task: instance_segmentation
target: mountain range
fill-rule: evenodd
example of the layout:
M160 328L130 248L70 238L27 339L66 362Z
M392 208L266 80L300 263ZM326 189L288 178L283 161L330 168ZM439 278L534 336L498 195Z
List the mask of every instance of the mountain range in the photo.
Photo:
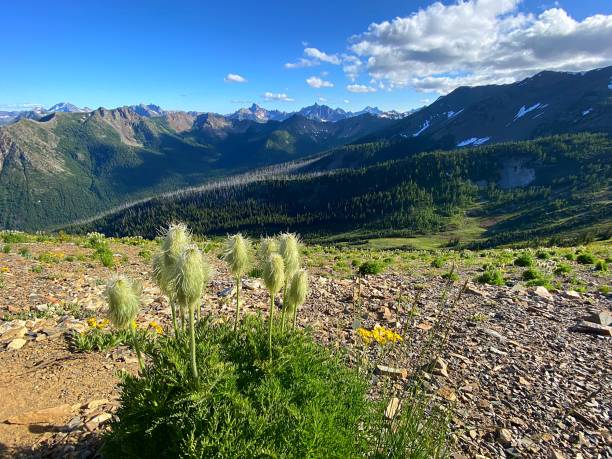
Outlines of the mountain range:
M312 158L303 173L327 174L335 171L367 168L387 162L408 159L422 152L437 150L472 150L495 144L522 141L563 134L599 133L605 136L612 134L612 67L581 73L543 72L515 84L458 88L430 105L411 113L383 112L372 106L353 113L316 104L294 113L267 110L254 104L229 115L191 111L170 111L153 104L91 110L64 103L42 110L27 112L0 112L0 117L13 118L0 128L0 227L33 230L60 226L132 201L281 163L293 162L307 157ZM496 184L500 171L491 169L488 182ZM534 149L533 145L525 144L522 149ZM358 187L359 183L350 181L350 187ZM309 182L308 186L321 186L316 182Z

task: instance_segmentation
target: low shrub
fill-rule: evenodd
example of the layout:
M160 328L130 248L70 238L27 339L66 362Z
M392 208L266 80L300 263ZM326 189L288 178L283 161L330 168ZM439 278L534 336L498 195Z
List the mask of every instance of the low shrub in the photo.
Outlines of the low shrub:
M555 274L560 275L566 274L570 273L572 269L570 265L566 263L559 263L556 267L554 271Z
M459 275L455 272L451 270L452 271L447 272L442 275L442 278L455 282L455 281L459 280Z
M522 275L522 279L527 281L540 278L542 277L542 273L538 270L535 268L530 268L526 270L525 270Z
M595 264L595 270L603 272L607 272L608 270L608 265L606 261L602 259L599 259Z
M375 275L381 273L384 269L384 265L380 261L374 260L366 261L361 264L359 268L359 275Z
M606 284L602 285L601 284L598 288L598 291L603 294L606 295L610 294L610 293L612 290L610 286Z
M595 256L592 254L588 252L583 252L578 255L576 259L577 262L584 265L593 264L597 261Z
M19 253L22 257L27 258L31 258L31 254L30 250L26 247L23 247L19 249Z
M543 260L546 260L551 258L551 257L550 253L544 250L540 250L536 252L536 258Z
M502 272L498 269L494 268L492 269L488 269L484 271L481 275L476 278L476 281L480 283L494 285L499 285L497 286L505 285L505 280Z
M11 249L11 246L9 244L5 244L2 249L3 253L7 254L10 253Z
M518 256L514 261L514 265L516 266L523 267L530 267L534 265L535 261L533 257L530 253L526 252L524 252Z
M442 268L444 265L446 260L442 257L437 257L431 262L431 266L435 268Z
M576 259L576 255L573 253L568 253L564 255L565 259L567 259L569 261L575 261Z

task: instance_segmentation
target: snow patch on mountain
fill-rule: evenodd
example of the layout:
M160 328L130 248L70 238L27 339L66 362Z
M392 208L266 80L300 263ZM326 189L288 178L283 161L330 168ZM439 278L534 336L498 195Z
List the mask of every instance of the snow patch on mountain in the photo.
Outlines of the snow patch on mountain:
M431 126L429 120L426 120L424 124L422 126L420 130L413 134L413 137L417 137L418 136L424 131Z
M461 113L464 109L462 108L456 112L451 110L451 111L446 112L447 118L449 119L455 117Z
M591 113L594 110L591 108L588 109L582 112L582 116L585 116Z
M611 89L612 91L612 78L611 76L610 83L608 85L608 89Z
M457 144L457 147L462 147L470 145L477 146L481 145L485 143L490 140L491 137L487 137L479 138L473 137L462 141Z
M522 106L517 113L514 118L514 120L516 120L523 117L524 116L528 113L539 108L543 108L546 106L544 106L539 102L529 107L524 106Z

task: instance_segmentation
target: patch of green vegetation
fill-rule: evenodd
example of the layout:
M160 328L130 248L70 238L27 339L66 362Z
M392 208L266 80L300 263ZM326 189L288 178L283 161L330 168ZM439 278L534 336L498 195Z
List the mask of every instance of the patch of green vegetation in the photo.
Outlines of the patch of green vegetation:
M530 268L526 270L525 270L522 275L522 279L527 281L535 279L538 279L543 277L543 275L538 269L534 268Z
M23 247L19 249L19 254L23 257L28 259L31 258L31 254L30 250L26 247Z
M31 267L31 271L35 273L42 273L43 269L44 268L40 265L35 265Z
M443 278L451 281L454 282L458 280L459 280L459 276L456 272L451 270L452 271L447 272L442 275Z
M191 377L188 337L182 334L178 339L161 338L148 351L150 362L141 376L124 375L118 419L105 437L104 457L283 457L290 458L313 457L391 457L440 458L446 455L448 429L446 416L416 400L405 400L389 435L383 427L385 403L373 402L366 397L370 384L356 370L348 368L328 350L303 333L281 333L276 327L273 331L272 359L269 358L267 328L262 319L248 317L238 336L230 323L213 325L208 321L198 322L195 336L197 363L201 376L195 385Z
M480 283L500 286L505 285L505 280L503 274L501 270L496 268L487 269L480 275L475 280Z
M6 254L10 253L11 251L11 245L9 244L5 244L3 247L2 252Z
M569 264L565 263L558 263L554 271L555 274L560 275L568 274L572 271L572 267Z
M369 260L371 261L366 261L361 264L359 268L359 275L373 275L380 274L384 270L385 266L382 262L375 260Z
M596 258L592 253L588 252L583 252L579 254L578 253L576 260L578 263L586 265L590 264L594 264L596 262Z
M152 254L150 250L144 249L140 251L139 252L138 254L144 261L149 262L150 262L152 258Z
M431 266L435 268L442 268L444 265L446 261L447 260L443 257L437 256L439 257L434 258L431 263Z
M527 252L523 252L514 260L514 264L515 266L524 267L530 267L534 265L535 261L531 253Z
M549 251L543 250L538 250L536 253L536 258L543 260L546 260L551 258L551 255Z
M605 295L609 295L611 293L612 289L609 285L605 284L598 286L598 291L601 293Z
M605 260L601 259L595 263L595 269L596 271L607 272L608 270L608 264Z

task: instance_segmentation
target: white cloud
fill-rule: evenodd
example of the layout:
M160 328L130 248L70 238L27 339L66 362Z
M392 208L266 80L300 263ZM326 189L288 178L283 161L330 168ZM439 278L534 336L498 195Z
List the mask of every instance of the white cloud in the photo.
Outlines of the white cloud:
M365 85L357 84L350 84L352 85L347 85L346 89L350 92L357 93L370 93L378 91L374 87Z
M310 86L314 88L329 88L334 87L334 84L329 81L324 80L315 76L312 76L306 79L306 83Z
M336 55L330 55L315 48L304 48L304 54L309 57L319 61L328 63L336 65L340 65L340 58Z
M234 83L245 83L248 81L244 77L238 74L229 73L225 76L224 80L225 82Z
M318 100L320 102L327 102L328 100L324 97L319 97Z
M345 99L342 101L346 104L350 104L350 100L346 99Z
M291 63L286 63L285 62L284 67L290 69L307 67L311 67L315 66L320 65L320 62L314 60L302 58L301 57L298 61Z
M309 47L304 48L304 53L308 58L299 58L296 62L288 63L284 64L284 67L289 69L309 67L317 66L323 63L327 63L335 65L339 65L341 63L341 59L336 54L330 55L315 48Z
M420 91L446 93L459 86L514 82L545 69L569 71L580 71L612 64L612 15L597 14L578 22L560 8L550 8L538 15L521 13L517 8L521 0L463 0L449 6L437 2L409 16L371 24L366 32L351 38L350 54L342 57L343 71L352 82L364 71L374 78L385 82L387 88L410 86Z
M262 96L264 100L269 101L282 101L291 102L295 100L287 96L287 94L283 93L279 93L265 92Z

